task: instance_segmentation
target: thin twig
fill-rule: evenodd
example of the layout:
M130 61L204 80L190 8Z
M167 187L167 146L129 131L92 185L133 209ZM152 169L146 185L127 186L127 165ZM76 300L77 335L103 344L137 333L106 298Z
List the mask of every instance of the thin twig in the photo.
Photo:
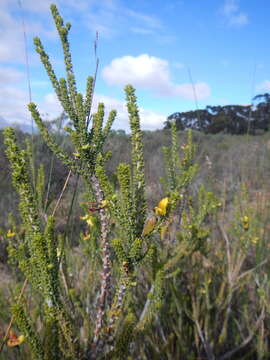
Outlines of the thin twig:
M265 316L265 308L263 307L261 314L256 322L254 329L250 334L239 346L223 355L217 360L225 360L231 358L237 352L249 344L253 338L255 333L258 329Z
M212 349L209 343L205 338L203 334L202 330L197 319L195 321L195 325L196 325L199 336L202 342L207 355L207 359L210 360L214 360L215 358L214 354L213 353Z
M54 209L52 213L52 216L54 216L59 205L65 191L70 177L71 175L71 170L70 170L67 177L64 185L61 192L56 204Z
M49 199L50 187L51 187L52 173L54 165L56 155L54 154L56 153L52 153L50 164L49 175L47 190L46 195L44 207L44 211L46 212ZM60 135L60 132L63 124L63 120L64 116L61 115L60 120L57 131L57 135Z
M24 50L25 62L26 72L28 91L28 98L30 104L32 101L32 94L30 78L30 74L29 59L28 55L27 42L26 29L23 11L23 8L21 0L18 0L18 4L20 9L22 25L23 36L24 42ZM33 175L33 179L34 189L35 187L35 173L34 152L34 120L31 113L31 145L32 159Z
M91 97L90 105L90 109L92 108L92 104L93 100L94 92L97 76L99 65L99 58L97 56L98 37L98 32L96 32L96 38L94 42L94 49L95 59L96 63L94 76L93 87ZM88 128L90 122L91 116L91 111L90 111L88 116L86 124L86 128Z
M147 301L146 301L142 312L138 323L137 328L139 328L141 323L143 323L145 317L147 313L149 307L151 303L151 297L154 292L154 282L151 286L150 291L148 293L147 297Z
M220 222L218 225L219 227L226 244L227 261L228 263L228 278L230 286L232 287L232 268L231 255L230 248L229 239L222 224Z

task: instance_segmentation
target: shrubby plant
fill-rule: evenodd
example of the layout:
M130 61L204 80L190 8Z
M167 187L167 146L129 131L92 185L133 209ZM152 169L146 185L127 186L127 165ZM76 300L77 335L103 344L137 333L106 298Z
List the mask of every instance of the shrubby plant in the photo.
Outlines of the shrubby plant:
M248 205L248 195L245 191L240 196L241 206L236 205L231 227L225 227L218 214L225 200L218 199L202 185L195 192L191 185L198 171L198 164L194 162L195 150L191 132L187 133L186 142L179 148L175 123L171 123L171 146L163 148L166 173L162 180L164 195L153 209L148 208L144 167L144 153L138 106L134 88L128 84L125 89L131 136L131 164L119 163L116 170L117 183L110 181L105 169L111 153L105 152L104 147L117 113L112 110L104 124L104 104L99 104L97 112L91 113L95 79L88 76L85 96L77 91L68 39L70 24L64 23L55 5L51 5L51 10L62 44L67 77L58 79L40 39L35 38L34 43L60 102L69 119L69 126L65 127L74 147L72 156L68 155L55 140L42 119L35 104L29 103L29 109L47 145L69 170L69 176L54 208L44 205L45 174L41 166L36 174L31 161L31 146L18 147L13 129L5 129L6 150L12 170L13 183L20 197L21 228L11 221L7 235L10 261L20 272L17 280L26 279L11 307L12 319L3 339L1 349L4 358L63 359L195 359L200 358L217 359L266 357L270 348L267 341L268 327L266 322L269 305L268 274L265 270L268 252L262 249L259 229L262 221ZM55 230L56 212L71 173L83 178L85 186L85 200L82 205L84 212L84 228L79 239L71 239ZM14 346L19 350L18 356L9 349ZM250 256L255 247L256 259Z

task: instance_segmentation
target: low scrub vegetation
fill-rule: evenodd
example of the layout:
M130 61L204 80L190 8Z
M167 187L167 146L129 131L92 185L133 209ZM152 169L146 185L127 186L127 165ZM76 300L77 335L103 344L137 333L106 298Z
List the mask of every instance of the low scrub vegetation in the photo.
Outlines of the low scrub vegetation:
M13 195L7 181L2 203L1 260L3 266L0 293L0 359L191 359L269 359L269 309L270 300L269 277L269 180L269 134L258 137L235 137L222 134L204 135L197 132L178 132L176 122L171 122L169 130L158 131L153 134L141 131L139 114L134 88L128 84L125 89L130 128L130 136L110 129L117 115L114 110L104 120L104 105L100 103L96 113L92 115L91 108L95 79L88 76L85 97L77 91L68 42L69 23L64 23L56 7L52 5L51 10L63 47L67 78L57 79L40 39L34 38L35 46L69 122L65 127L66 135L47 126L34 103L29 103L29 109L39 129L34 141L11 128L5 128L4 135L5 150L10 164L10 175L18 196ZM18 211L10 208L8 204L18 204Z

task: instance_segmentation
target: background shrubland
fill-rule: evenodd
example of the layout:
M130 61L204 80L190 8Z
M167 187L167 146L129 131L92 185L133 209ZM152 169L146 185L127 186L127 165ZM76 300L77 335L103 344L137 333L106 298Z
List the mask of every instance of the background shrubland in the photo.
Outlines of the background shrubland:
M269 358L269 306L270 300L269 275L269 174L270 137L267 131L259 136L227 134L223 132L214 134L177 130L177 121L169 123L166 129L153 132L141 132L135 90L130 85L125 88L131 134L110 130L115 113L105 123L103 104L99 105L98 112L89 118L93 79L88 77L86 97L77 93L67 39L70 24L64 24L55 6L51 10L62 42L67 70L67 80L55 80L40 40L34 39L37 50L70 121L66 132L59 126L61 119L55 121L56 127L42 121L35 105L30 103L29 108L40 130L34 137L9 128L0 133L1 191L0 205L1 247L0 327L1 359L263 359Z

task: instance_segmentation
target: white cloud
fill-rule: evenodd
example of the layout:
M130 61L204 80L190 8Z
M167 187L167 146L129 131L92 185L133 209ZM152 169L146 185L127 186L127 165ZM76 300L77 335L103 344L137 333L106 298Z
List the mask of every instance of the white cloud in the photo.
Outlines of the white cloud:
M126 131L130 131L129 126L128 114L126 106L126 102L112 97L99 94L94 94L92 113L97 112L98 103L104 103L105 107L105 122L108 118L109 112L113 109L117 111L117 116L114 123L113 128L118 129L122 129ZM140 107L139 109L140 113L141 125L142 129L147 130L153 130L158 128L162 128L165 120L166 120L166 115L161 114L151 110ZM57 99L56 95L54 93L50 93L45 96L43 100L38 106L40 113L45 115L48 114L50 119L57 117L61 112L62 108Z
M11 67L5 67L1 66L0 69L0 116L11 123L15 122L19 122L26 118L27 113L27 109L26 105L28 101L28 95L26 90L19 86L21 81L24 77L23 73Z
M1 87L0 88L0 117L2 117L6 120L11 123L21 123L30 121L30 116L28 116L27 103L28 101L27 92L17 88L10 86Z
M3 66L5 67L0 67L0 85L3 86L8 85L6 84L17 82L23 78L24 76L24 74L16 69L11 67Z
M25 74L14 67L9 66L0 66L0 126L2 121L8 122L10 124L31 125L31 116L26 105L29 103L29 96ZM40 112L42 115L51 119L59 115L61 108L54 94L50 93L44 96L44 97L39 105ZM34 80L31 82L32 88L35 88L46 85L47 86L48 82ZM35 93L33 92L33 98L35 98Z
M167 61L147 54L143 54L136 57L130 56L126 56L119 58L113 59L111 63L102 70L102 75L105 81L110 84L114 84L122 86L128 83L132 83L136 86L143 88L151 88L153 89L158 88L158 89L168 85L169 77L169 70Z
M266 91L270 91L270 80L265 80L265 81L258 85L257 85L256 89L259 91L263 90Z
M13 1L12 1L7 3L7 5L2 6L0 10L0 31L1 35L0 48L0 62L4 62L24 64L25 60L24 29L26 31L28 50L28 55L33 62L34 50L33 52L32 37L35 36L45 36L49 38L55 37L56 33L55 29L47 24L42 24L40 17L37 21L33 21L28 18L24 20L25 26L23 30L22 19L19 12L19 16L15 16L15 11L21 10L17 6L16 8Z
M241 11L238 2L238 0L225 0L224 7L223 5L222 11L226 24L230 26L242 26L248 24L249 20L247 14Z
M102 70L102 77L108 84L113 85L125 86L126 84L130 83L136 87L153 91L156 95L166 97L179 97L189 99L194 99L194 91L191 84L174 84L171 80L171 78L168 61L147 54L143 54L136 57L130 56L126 56L119 58L113 59L109 65ZM196 95L198 99L203 99L210 96L210 88L206 83L201 82L194 85Z
M128 114L126 107L126 102L112 97L111 97L98 94L94 96L93 111L96 111L98 103L102 102L105 106L106 113L106 119L107 119L109 112L114 109L117 111L117 116L113 128L118 129L122 129L128 132L130 131L129 125ZM158 128L162 128L167 116L163 114L158 113L150 109L146 109L141 107L139 109L141 122L141 126L143 130L154 130Z
M35 36L51 38L57 38L57 35L50 12L50 8L51 0L35 1L37 0L27 0L21 1L22 7L21 9L17 0L0 0L0 31L1 35L0 48L0 62L21 64L25 64L25 49L22 22L22 16L24 16L24 20L28 46L28 53L31 63L33 62L33 56L36 60L36 55L33 48L32 39ZM91 1L83 0L58 0L56 2L61 12L61 6L68 12L74 13L74 8L81 12L82 14L86 14L82 10L83 6L87 8Z
M123 33L127 31L133 33L146 35L154 37L157 42L161 43L170 42L174 40L163 27L159 18L151 14L147 14L132 10L123 2L121 3L116 0L56 0L55 2L58 6L61 13L64 12L65 18L69 20L74 24L79 21L86 28L90 29L94 33L99 32L100 37L104 37L109 38ZM51 0L45 0L41 1L33 0L25 0L21 2L22 6L22 12L17 0L0 0L1 5L0 10L0 31L1 35L0 50L0 62L25 63L24 47L21 15L24 14L26 31L28 40L28 50L31 60L35 53L33 49L32 40L32 36L37 36L51 38L57 38L56 31L54 27L50 12L50 6Z
M18 31L18 22L3 9L2 8L2 12L0 9L0 31L1 35L0 48L0 61L6 62L11 61L15 58L22 60L24 58L19 54L23 54L23 48L22 35L21 31Z
M1 124L1 118L11 124L26 125L31 125L31 117L26 105L29 101L27 91L19 90L13 87L6 87L4 90L0 87L0 126ZM128 132L130 131L129 124L128 115L125 102L115 98L99 94L94 95L93 108L93 112L97 111L98 103L103 102L105 106L105 122L107 119L110 111L114 108L117 112L117 116L113 128L116 129L122 129ZM42 100L36 103L39 111L42 117L47 120L51 120L60 115L63 110L55 94L53 93L49 93L44 96ZM154 130L158 128L162 128L165 120L166 120L166 115L153 111L153 110L140 107L140 112L141 126L143 130Z

